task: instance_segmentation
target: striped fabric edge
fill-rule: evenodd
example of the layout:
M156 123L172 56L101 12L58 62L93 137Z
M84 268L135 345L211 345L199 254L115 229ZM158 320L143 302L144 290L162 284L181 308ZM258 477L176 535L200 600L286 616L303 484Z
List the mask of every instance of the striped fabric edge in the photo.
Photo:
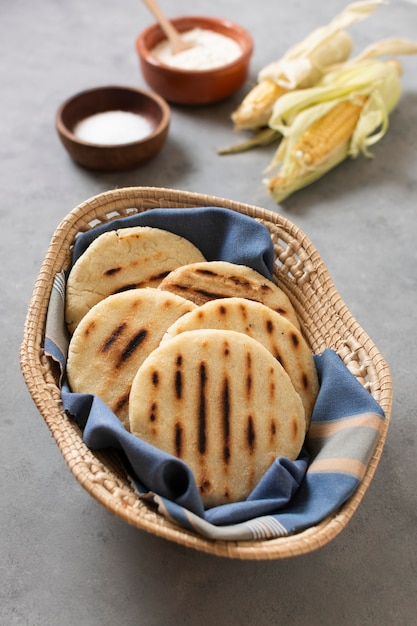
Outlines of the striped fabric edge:
M361 482L366 472L368 466L363 463L349 458L339 457L341 458L323 459L314 460L309 467L308 471L310 474L317 473L333 473L349 474L359 480Z
M374 429L380 432L382 429L384 421L384 417L380 414L372 412L368 412L352 416L344 417L330 421L316 421L311 423L309 429L307 439L326 438L345 428L358 427L365 427Z
M144 500L150 500L156 504L160 513L172 522L193 531L195 531L209 539L216 540L253 541L254 540L267 540L289 535L286 528L272 515L260 517L244 522L236 524L221 526L216 526L174 503L165 499L158 495L153 493L148 493L141 496Z
M310 445L319 444L320 452L312 460L308 469L308 474L318 473L329 474L329 473L350 475L361 481L365 475L370 457L380 436L384 423L384 416L378 413L368 412L346 417L328 421L312 422L307 437ZM367 442L366 453L364 457L365 450L361 450L359 443ZM346 436L351 443L340 446ZM345 454L338 455L338 450L344 450ZM356 451L358 458L353 458ZM357 446L354 450L355 442L357 442Z
M54 276L54 279L47 313L46 332L44 343L45 353L50 356L60 364L62 369L64 368L67 356L68 348L68 337L66 328L62 321L64 319L66 278L63 270Z
M66 281L65 274L64 270L61 270L60 272L55 275L53 283L53 288L59 295L63 303L65 302L65 297Z

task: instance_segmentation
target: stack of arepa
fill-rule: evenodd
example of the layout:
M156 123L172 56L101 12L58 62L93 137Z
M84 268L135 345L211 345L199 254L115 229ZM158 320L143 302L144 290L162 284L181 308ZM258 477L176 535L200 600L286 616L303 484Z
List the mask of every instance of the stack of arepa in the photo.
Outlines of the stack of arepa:
M132 227L110 231L98 236L74 264L68 278L66 297L66 322L71 335L67 363L68 384L74 393L93 393L104 401L131 433L186 462L192 470L205 507L244 500L277 457L284 456L294 461L300 453L319 387L313 355L301 332L298 319L287 295L271 281L249 267L223 261L208 261L190 241L164 230L151 227Z

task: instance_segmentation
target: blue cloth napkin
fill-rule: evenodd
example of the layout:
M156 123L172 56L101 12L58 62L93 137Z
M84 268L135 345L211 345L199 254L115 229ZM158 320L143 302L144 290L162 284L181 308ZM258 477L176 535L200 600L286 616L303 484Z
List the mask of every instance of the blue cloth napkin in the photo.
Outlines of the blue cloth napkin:
M282 457L277 458L245 501L204 509L192 472L184 462L148 444L126 431L111 410L95 395L72 393L64 379L68 340L64 321L65 275L63 271L55 279L51 297L46 328L45 351L61 364L63 374L62 391L63 406L81 426L85 443L93 450L111 447L119 450L141 498L153 501L161 513L178 524L211 539L230 540L248 540L272 538L287 535L318 523L341 506L353 493L362 480L383 426L384 414L380 406L348 370L334 351L326 350L315 358L320 384L320 390L314 409L310 428L302 452L296 462ZM202 209L157 209L109 223L79 236L74 247L73 262L82 254L94 238L106 230L135 225L146 225L165 229L185 237L194 243L209 260L221 260L248 265L268 278L272 277L274 254L269 232L262 224L250 218L226 209L206 208Z

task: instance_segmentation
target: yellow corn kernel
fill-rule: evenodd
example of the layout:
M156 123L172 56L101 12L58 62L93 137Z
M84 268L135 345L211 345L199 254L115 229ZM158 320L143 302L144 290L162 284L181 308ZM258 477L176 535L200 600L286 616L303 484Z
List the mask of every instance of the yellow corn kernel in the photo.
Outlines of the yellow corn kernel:
M260 82L249 92L235 112L230 116L237 130L254 130L262 127L267 126L275 101L283 94L288 91L271 80L267 79Z
M308 167L316 167L322 164L335 151L348 144L356 127L361 112L366 101L366 97L357 97L354 101L350 100L346 100L338 103L326 114L322 117L316 120L302 135L294 147L294 156L300 163Z

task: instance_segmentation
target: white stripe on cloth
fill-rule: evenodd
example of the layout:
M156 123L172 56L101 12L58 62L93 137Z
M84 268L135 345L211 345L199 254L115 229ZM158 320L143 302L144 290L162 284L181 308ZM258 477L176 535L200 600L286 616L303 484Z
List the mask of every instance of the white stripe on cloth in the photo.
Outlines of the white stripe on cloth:
M282 524L273 516L268 516L260 517L244 522L227 526L217 526L208 522L200 517L185 509L182 509L188 524L191 528L203 536L215 540L228 540L241 541L266 540L288 535L288 532ZM178 525L178 520L169 513L169 507L172 505L156 494L152 494L152 501L158 506L159 512ZM150 493L144 498L149 500Z

